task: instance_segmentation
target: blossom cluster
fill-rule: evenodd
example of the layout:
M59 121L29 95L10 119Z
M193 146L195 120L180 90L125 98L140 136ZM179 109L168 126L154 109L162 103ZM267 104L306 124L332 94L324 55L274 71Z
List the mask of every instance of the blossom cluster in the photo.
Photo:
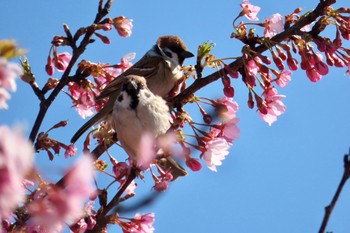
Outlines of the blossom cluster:
M292 79L292 72L300 68L304 71L311 82L319 82L329 71L329 66L347 67L350 75L350 50L342 46L343 40L350 40L350 19L344 14L350 14L349 8L325 9L324 16L317 20L314 26L307 25L296 31L294 35L278 43L274 40L277 34L296 24L301 17L299 8L286 16L276 13L260 22L258 16L261 8L252 4L247 0L242 0L240 13L233 23L235 31L230 36L245 43L238 68L225 63L227 59L218 59L210 53L215 44L206 42L199 46L196 66L183 67L184 75L181 90L186 88L186 79L190 77L201 79L203 70L206 66L217 69L223 86L222 93L224 97L215 100L197 97L194 93L181 104L195 104L202 116L201 122L194 121L183 106L171 106L172 126L168 133L155 140L143 134L140 146L142 154L135 160L118 161L107 152L112 166L109 172L107 163L102 160L93 161L86 153L67 173L64 179L56 184L45 182L33 169L33 147L19 131L12 130L5 126L0 126L0 170L2 178L0 184L0 216L2 220L2 228L6 231L39 232L62 232L67 223L72 232L84 232L88 230L95 230L103 212L110 207L107 203L107 193L117 192L115 196L120 203L136 195L137 184L133 178L144 179L144 173L149 171L154 182L153 189L160 192L167 190L170 184L179 177L166 163L181 161L192 171L200 171L203 163L212 171L216 172L223 163L235 141L240 137L239 120L237 116L239 105L234 101L235 91L233 83L241 76L248 90L248 107L257 109L259 116L271 126L287 110L283 101L285 96L278 92L278 87L285 88ZM87 27L82 27L73 36L67 25L63 25L67 36L54 36L47 59L45 69L49 77L47 82L41 90L29 81L40 100L45 100L46 92L57 87L59 83L64 81L69 91L64 91L71 99L73 105L80 116L84 119L101 110L106 103L105 100L95 101L106 85L132 66L132 61L135 57L134 53L126 54L118 64L113 64L78 60L77 43L82 35L90 35L105 44L111 44L111 39L103 34L114 27L121 37L128 37L132 35L133 21L123 16L113 18L106 18ZM154 213L142 214L138 213L132 218L121 217L118 213L104 214L106 224L118 224L125 233L137 232L153 233ZM68 145L52 138L49 134L51 130L66 126L67 122L63 120L46 131L36 134L34 148L38 151L46 151L51 161L64 148L66 158L74 156L78 149L72 144ZM8 108L6 101L10 98L8 91L16 91L15 79L22 75L22 69L16 64L9 62L9 57L2 55L0 49L0 108ZM113 132L107 121L101 121L97 130L92 130L84 143L84 151L89 150L91 135L105 148L113 141ZM111 177L114 181L104 189L97 189L91 185L95 169ZM321 36L321 32L327 25L335 25L336 33L334 40ZM258 36L253 29L249 29L251 24L262 28L263 36ZM256 52L257 46L265 46L270 55ZM241 22L236 25L236 20L244 16L252 22L247 23ZM64 46L72 47L73 53L58 51ZM98 197L101 206L99 210L94 209L94 200ZM62 78L58 79L53 77L56 71L63 73ZM115 182L119 185L114 191L110 186ZM71 71L75 65L77 61L77 69L74 75ZM16 210L16 220L10 215ZM24 200L26 193L30 201ZM168 96L176 96L175 91ZM178 164L180 171L185 170ZM92 43L95 39L90 39L88 43Z
M25 200L25 179L33 167L33 159L34 151L30 142L25 139L21 131L18 129L13 130L6 126L1 125L0 128L0 200L0 219L6 219L11 217L11 213L19 203Z
M88 196L95 191L92 183L94 170L92 165L92 161L89 155L84 155L73 168L69 170L68 175L65 180L65 188L61 188L52 184L43 181L35 171L33 163L33 159L34 152L32 144L25 139L22 133L19 129L11 129L6 126L0 126L0 201L0 218L2 221L1 232L62 232L67 222L74 222L85 214L81 212L82 206ZM13 223L12 213L16 208L17 218L21 219L22 224ZM31 201L27 201L25 197L30 197ZM34 191L29 190L34 187ZM27 191L30 191L29 196Z
M329 72L329 66L343 67L350 66L350 51L342 46L342 39L346 40L350 40L349 17L342 15L344 13L350 13L348 8L340 8L335 10L328 6L325 13L325 17L319 19L312 28L308 25L302 27L298 33L289 38L285 42L277 43L273 42L274 36L297 22L302 17L298 14L302 11L299 7L290 14L283 16L277 13L268 18L262 23L248 23L240 22L235 28L236 31L230 36L243 41L246 45L243 51L243 69L239 70L249 90L248 106L253 109L255 102L258 109L260 117L270 125L277 120L277 117L284 113L286 108L283 102L284 95L279 95L274 83L278 86L285 87L291 79L292 72L300 68L305 71L306 75L311 82L316 82ZM252 4L247 0L241 4L242 10L239 16L235 19L234 24L237 19L242 16L246 16L250 21L258 21L257 15L261 8ZM330 24L334 24L336 28L336 36L333 41L326 37L322 37L320 34L324 28ZM260 54L253 51L253 44L262 44L270 48L271 57ZM264 28L264 38L256 36L252 30L248 30L248 25L256 25ZM262 95L257 94L256 88L259 85L262 89ZM293 54L296 54L302 58L300 64ZM272 62L276 68L271 67ZM314 44L319 52L316 52Z
M15 80L22 75L23 72L21 67L18 64L8 61L8 59L4 57L3 57L0 52L0 109L8 109L8 105L7 102L10 98L11 97L8 91L13 91L14 93L17 89L17 86ZM2 43L6 43L6 41L0 41L0 47Z

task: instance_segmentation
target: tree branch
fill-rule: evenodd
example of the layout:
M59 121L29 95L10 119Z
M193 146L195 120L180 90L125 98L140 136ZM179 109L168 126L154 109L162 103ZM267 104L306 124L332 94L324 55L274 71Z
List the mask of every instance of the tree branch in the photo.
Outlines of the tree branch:
M40 108L29 137L30 140L34 143L39 130L47 112L52 103L60 92L69 81L69 73L71 72L72 68L79 58L83 53L90 42L90 40L93 35L95 30L93 26L89 26L87 30L85 35L78 48L75 48L75 46L72 46L73 50L73 54L71 60L63 74L60 81L48 98L40 102ZM104 16L108 14L110 8L113 1L109 0L105 5L104 9L100 12L97 13L96 18L94 22L95 24L101 21Z
M345 155L343 160L344 162L344 172L342 178L338 187L336 191L330 204L326 207L325 208L325 214L320 228L319 233L324 233L330 217L335 206L341 193L344 186L349 179L350 177L350 166L349 155Z
M302 17L292 26L288 28L284 31L271 38L271 42L275 44L281 43L283 41L287 39L293 35L303 27L309 24L314 21L319 17L323 15L326 8L336 2L336 0L324 0L319 3L317 7L313 11L306 15ZM197 91L207 85L219 79L222 75L228 73L223 69L222 69L203 78L199 78L191 85L174 98L171 101L174 106L181 106ZM228 65L234 70L239 70L238 68L243 65L243 58L241 57ZM263 53L270 48L265 45L260 45L254 49L254 54L251 56L254 57L258 54Z
M119 190L115 196L113 198L108 204L107 206L103 207L101 207L96 217L96 223L95 227L91 230L86 231L87 233L91 232L102 232L102 230L106 227L108 223L108 219L106 215L108 214L108 212L118 205L120 201L120 199L125 190L136 177L137 175L137 169L133 168L131 168L130 173L127 179L123 185Z

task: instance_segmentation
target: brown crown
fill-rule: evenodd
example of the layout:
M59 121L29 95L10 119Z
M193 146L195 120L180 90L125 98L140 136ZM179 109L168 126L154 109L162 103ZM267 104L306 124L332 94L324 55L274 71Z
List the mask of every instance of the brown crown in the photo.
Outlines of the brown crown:
M162 48L166 47L169 48L178 48L175 50L179 50L186 51L187 49L187 48L185 44L181 39L181 38L177 36L168 35L166 36L160 36L157 41L157 45Z

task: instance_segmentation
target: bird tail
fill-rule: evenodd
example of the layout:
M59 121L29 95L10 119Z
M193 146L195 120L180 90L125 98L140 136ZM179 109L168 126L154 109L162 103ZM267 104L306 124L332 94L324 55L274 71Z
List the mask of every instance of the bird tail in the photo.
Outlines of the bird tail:
M96 124L100 122L107 116L110 114L108 106L107 105L102 109L89 120L81 127L79 129L73 136L71 139L71 143L75 143L82 135L86 131L91 127Z

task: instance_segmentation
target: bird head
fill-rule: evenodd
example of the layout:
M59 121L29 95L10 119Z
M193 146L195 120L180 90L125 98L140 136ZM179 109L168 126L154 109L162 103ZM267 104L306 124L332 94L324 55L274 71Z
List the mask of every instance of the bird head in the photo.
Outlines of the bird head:
M156 46L159 51L159 53L166 56L170 59L174 58L173 57L173 53L177 54L178 62L181 66L182 65L185 59L194 56L194 54L187 50L187 48L185 44L179 36L168 35L166 36L160 36L157 41Z

